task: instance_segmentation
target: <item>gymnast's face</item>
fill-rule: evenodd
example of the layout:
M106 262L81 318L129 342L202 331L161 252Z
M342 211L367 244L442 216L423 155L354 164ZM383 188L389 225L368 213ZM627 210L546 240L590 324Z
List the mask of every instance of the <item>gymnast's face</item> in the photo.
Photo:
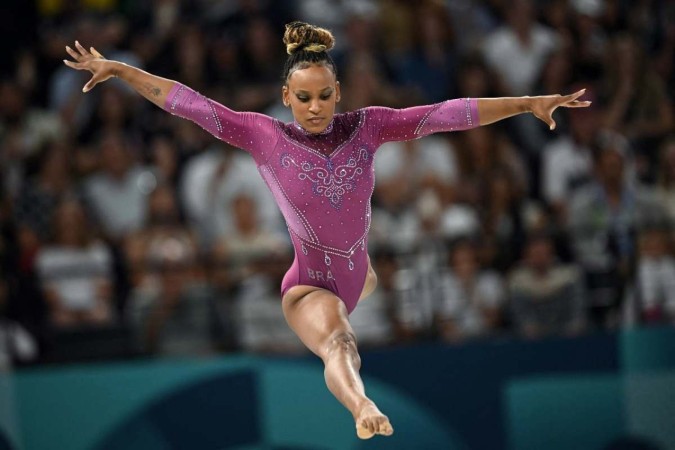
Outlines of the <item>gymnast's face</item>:
M290 107L295 120L302 128L311 133L321 133L327 128L333 117L337 103L340 99L340 85L331 69L323 65L314 64L303 69L299 69L292 72L282 90L282 98L285 105Z

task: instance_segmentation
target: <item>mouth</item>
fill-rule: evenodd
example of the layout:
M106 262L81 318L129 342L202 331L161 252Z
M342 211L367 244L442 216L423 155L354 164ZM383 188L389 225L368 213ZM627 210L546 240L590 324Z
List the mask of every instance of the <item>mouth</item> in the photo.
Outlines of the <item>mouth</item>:
M323 118L319 117L314 117L309 119L308 118L308 122L314 125L316 125L320 124L323 120Z

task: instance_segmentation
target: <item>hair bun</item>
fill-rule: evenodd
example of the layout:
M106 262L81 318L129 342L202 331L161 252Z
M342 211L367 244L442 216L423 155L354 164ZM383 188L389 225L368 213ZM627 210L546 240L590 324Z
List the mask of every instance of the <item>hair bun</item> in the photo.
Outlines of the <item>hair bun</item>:
M287 53L290 55L298 51L323 52L330 50L334 47L335 40L332 34L329 30L311 25L304 22L296 21L286 25L286 29L284 34L283 41L286 46Z

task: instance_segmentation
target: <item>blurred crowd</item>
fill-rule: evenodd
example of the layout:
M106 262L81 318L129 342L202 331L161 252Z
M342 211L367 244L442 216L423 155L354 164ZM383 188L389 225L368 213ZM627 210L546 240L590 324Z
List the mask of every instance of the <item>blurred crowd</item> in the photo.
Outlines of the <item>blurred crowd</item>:
M154 106L114 79L84 95L81 90L90 75L64 67L65 47L77 40L111 58L181 82L234 109L257 111L291 122L290 111L281 105L284 24L297 19L332 29L338 41L333 53L342 87L342 112L372 105L404 107L459 97L488 97L569 93L584 87L593 107L555 112L555 131L528 114L466 132L438 134L414 141L386 144L378 151L369 248L379 280L378 288L350 317L363 349L431 340L456 345L481 339L564 337L625 327L675 323L675 115L675 0L78 0L5 1L0 8L2 59L0 89L0 357L24 364L156 355L205 355L223 352L297 353L305 350L286 325L280 307L279 281L294 258L284 223L250 156Z

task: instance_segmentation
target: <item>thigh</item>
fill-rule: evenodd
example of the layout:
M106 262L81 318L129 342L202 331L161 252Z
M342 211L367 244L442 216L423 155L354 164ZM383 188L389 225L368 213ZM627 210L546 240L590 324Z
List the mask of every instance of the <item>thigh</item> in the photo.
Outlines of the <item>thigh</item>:
M284 315L289 325L307 347L318 356L323 358L331 341L337 337L348 335L354 338L353 330L349 323L347 309L342 300L333 293L327 290L310 286L295 286L283 297L282 304Z

